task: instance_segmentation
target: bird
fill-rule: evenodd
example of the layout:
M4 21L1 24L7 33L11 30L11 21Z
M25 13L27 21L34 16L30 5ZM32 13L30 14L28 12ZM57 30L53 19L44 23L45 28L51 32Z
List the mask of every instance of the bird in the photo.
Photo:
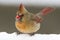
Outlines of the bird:
M16 13L15 22L16 29L20 32L26 34L32 34L38 31L39 29L40 31L40 27L41 23L43 20L42 16L44 16L48 14L49 13L53 12L54 8L52 7L46 7L44 8L39 12L35 14L28 11L23 4L20 4L18 9Z

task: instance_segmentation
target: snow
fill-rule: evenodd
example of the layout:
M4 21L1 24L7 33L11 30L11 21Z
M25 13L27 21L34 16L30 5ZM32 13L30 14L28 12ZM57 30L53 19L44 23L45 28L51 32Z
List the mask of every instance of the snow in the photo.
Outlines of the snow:
M36 34L32 36L31 36L28 34L19 34L18 36L16 32L10 34L6 32L0 32L0 40L60 40L60 34Z

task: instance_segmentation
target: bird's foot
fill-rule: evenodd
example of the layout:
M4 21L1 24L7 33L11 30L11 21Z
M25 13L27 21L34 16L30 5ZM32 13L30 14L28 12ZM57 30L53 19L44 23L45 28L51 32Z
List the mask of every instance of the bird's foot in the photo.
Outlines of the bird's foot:
M28 35L32 36L36 33L31 33Z

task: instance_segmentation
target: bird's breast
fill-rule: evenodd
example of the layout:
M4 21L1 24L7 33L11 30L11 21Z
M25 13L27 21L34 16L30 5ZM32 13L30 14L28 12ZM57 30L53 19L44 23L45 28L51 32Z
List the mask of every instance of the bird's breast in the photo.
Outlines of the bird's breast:
M23 33L32 33L38 31L40 28L40 23L37 23L37 24L33 22L31 23L25 24L27 23L21 22L16 22L15 24L17 29L19 29L17 30Z

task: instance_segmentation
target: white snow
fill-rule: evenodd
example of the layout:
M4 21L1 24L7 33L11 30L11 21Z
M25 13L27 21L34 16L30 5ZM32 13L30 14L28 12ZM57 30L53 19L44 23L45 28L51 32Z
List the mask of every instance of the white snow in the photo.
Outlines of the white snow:
M0 32L0 40L60 40L60 34L36 34L32 36L31 36L28 34L19 34L18 36L16 32L9 34L5 32Z

